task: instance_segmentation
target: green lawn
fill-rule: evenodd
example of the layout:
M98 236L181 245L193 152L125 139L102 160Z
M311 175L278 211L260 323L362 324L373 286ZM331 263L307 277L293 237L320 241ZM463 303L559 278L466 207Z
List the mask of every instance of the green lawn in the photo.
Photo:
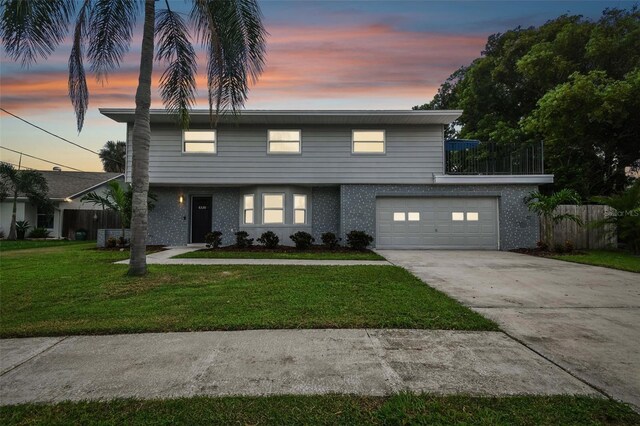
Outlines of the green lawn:
M0 252L5 251L15 250L30 249L48 247L65 246L69 245L87 243L86 241L64 240L16 240L14 241L0 240Z
M174 257L177 258L202 258L235 259L298 259L321 260L386 260L375 252L348 252L312 251L270 252L266 251L214 250L199 250L193 252L185 253Z
M147 276L134 278L125 276L127 265L113 265L113 261L127 258L127 252L93 250L94 243L2 252L1 271L0 337L16 337L79 334L98 334L166 331L259 329L268 328L409 328L476 330L497 330L495 324L443 294L429 287L402 268L391 266L240 266L151 265Z
M634 272L640 272L640 256L629 252L605 250L590 250L582 254L575 254L553 255L552 258L562 260L579 263L606 267L616 269Z
M361 424L384 425L418 424L441 425L461 424L472 425L638 425L640 417L625 405L605 399L564 396L545 397L541 396L523 396L496 398L401 394L388 397L364 397L335 395L313 396L229 397L220 398L198 397L167 400L119 400L108 402L70 402L53 405L38 405L34 404L0 407L0 423L5 425L72 424L194 425L199 424L276 425L357 425Z

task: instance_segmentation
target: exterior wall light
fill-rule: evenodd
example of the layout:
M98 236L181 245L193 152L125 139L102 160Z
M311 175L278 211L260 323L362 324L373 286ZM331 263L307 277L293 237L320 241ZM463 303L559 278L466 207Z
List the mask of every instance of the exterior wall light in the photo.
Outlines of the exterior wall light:
M179 198L179 203L182 204L183 204L184 200L184 199L183 195L180 195Z

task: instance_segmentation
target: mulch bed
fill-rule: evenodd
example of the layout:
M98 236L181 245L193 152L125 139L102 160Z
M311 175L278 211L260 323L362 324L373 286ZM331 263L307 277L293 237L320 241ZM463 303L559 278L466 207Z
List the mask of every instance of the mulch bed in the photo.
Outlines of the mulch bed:
M509 250L512 252L529 255L541 257L548 257L560 255L578 255L585 254L587 253L577 250L570 252L554 252L547 250L543 250L536 248L520 248L516 249Z
M334 249L329 249L328 247L321 245L313 245L308 248L303 250L290 246L279 246L273 249L269 249L262 245L255 245L245 248L240 248L236 245L228 245L230 246L225 246L214 249L212 248L204 249L202 250L215 251L230 251L234 252L238 251L247 252L278 253L298 253L302 252L321 253L373 253L370 249L363 250L355 250L351 248L341 246Z
M167 250L165 246L161 245L148 245L147 244L146 249L147 254L152 253L158 252L162 251ZM119 247L111 247L107 248L107 247L101 248L97 247L93 249L95 250L104 251L130 251L130 250L129 246L123 248Z

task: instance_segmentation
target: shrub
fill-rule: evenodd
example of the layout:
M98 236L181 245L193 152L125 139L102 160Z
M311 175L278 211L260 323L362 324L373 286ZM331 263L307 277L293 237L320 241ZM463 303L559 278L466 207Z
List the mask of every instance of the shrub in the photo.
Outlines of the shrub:
M0 239L4 239L5 238L5 234L3 230L0 230Z
M222 239L222 232L218 231L214 231L206 234L204 239L205 239L206 246L212 248L217 248L221 245Z
M331 232L326 232L321 235L321 238L324 245L331 249L334 249L338 247L340 239L335 234Z
M554 243L553 251L560 254L564 253L565 249L565 247L564 245L560 243L556 243L555 245Z
M564 251L567 253L572 253L575 249L575 247L572 241L568 240L566 240L564 246Z
M295 244L296 248L301 250L308 249L312 244L315 240L312 235L304 231L299 231L289 237Z
M373 241L373 237L369 235L363 231L357 231L353 230L347 234L347 243L352 249L359 250L365 250Z
M257 239L257 241L265 246L266 248L273 249L277 247L279 242L279 237L273 232L271 231L267 231L262 234L260 238Z
M34 228L29 234L29 238L49 238L50 234L50 230L49 232L46 228Z
M115 248L117 245L117 238L113 237L109 237L106 241L105 246L107 248Z
M245 231L240 231L235 233L236 239L236 244L238 248L247 248L253 245L254 238L248 238L249 234Z
M122 247L123 247L127 246L129 242L126 238L121 236L121 237L118 238L118 245Z
M542 251L546 251L549 249L549 245L544 241L540 240L536 243L538 249Z

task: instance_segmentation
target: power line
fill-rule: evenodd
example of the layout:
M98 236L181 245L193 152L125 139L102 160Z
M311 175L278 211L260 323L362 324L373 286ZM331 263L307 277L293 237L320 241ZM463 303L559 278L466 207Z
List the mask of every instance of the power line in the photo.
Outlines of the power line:
M15 167L20 168L26 169L29 170L37 170L35 169L21 165L16 164L8 161L2 160L0 160L1 163L4 163L9 164Z
M49 131L27 120L22 118L19 116L10 112L3 108L0 108L0 110L27 124L40 130L54 137L70 144L84 150L96 155L100 156L101 155L97 152L78 144L67 139L63 137ZM120 164L125 164L120 160L116 158L110 157L108 158Z
M14 150L3 146L0 146L0 148L19 154L38 160L52 164L58 166L67 168L76 171L82 172L84 170L82 170L51 161L37 157L27 154L23 152Z

